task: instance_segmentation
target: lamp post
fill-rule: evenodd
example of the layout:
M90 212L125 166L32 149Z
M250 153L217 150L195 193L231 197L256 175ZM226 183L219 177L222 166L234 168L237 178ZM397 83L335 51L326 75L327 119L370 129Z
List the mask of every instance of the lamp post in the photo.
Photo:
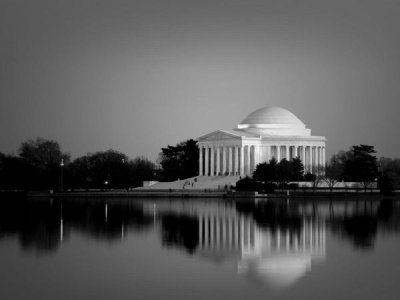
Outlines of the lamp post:
M63 171L64 163L64 159L61 159L60 166L60 191L63 191Z

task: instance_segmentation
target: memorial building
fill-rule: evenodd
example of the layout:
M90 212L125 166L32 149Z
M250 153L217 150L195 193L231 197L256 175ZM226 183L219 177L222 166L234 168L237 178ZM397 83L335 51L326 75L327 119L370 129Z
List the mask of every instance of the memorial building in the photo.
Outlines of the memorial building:
M241 176L252 175L258 163L269 162L273 157L278 161L284 159L291 160L296 157L300 158L304 166L304 173L311 173L315 174L323 172L325 167L325 148L326 138L322 136L312 136L311 132L301 120L288 110L278 107L265 107L257 110L248 115L234 130L217 130L198 138L199 154L199 176L219 176L226 175Z

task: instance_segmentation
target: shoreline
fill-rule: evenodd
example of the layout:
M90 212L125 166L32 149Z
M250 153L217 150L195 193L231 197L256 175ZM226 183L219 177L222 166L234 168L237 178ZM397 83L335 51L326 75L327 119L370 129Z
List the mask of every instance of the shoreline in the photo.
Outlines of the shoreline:
M259 194L255 192L238 192L210 190L152 190L131 191L122 190L102 191L68 191L64 192L38 191L0 191L0 198L90 198L189 198L199 198L237 200L253 200L284 199L315 199L319 198L326 199L346 199L348 198L355 199L359 198L364 199L380 199L384 198L396 200L400 200L400 193L397 191L391 195L382 195L377 191L332 191L334 192L326 191L281 191L270 194Z

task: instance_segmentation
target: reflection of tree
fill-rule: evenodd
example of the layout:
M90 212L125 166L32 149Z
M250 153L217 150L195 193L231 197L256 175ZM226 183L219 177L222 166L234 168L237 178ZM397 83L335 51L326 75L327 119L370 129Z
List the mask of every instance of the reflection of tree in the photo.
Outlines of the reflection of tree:
M333 233L338 235L345 239L351 240L355 247L364 249L373 248L378 231L378 229L382 231L395 230L399 230L400 226L398 213L399 215L398 208L395 212L393 203L391 200L385 199L380 202L376 211L368 211L366 208L366 201L364 207L361 211L357 211L350 216L346 215L334 218L329 222ZM397 217L394 213L397 212Z
M7 201L7 199L3 199L0 203L0 238L11 235L17 235L24 250L35 250L39 252L46 251L46 252L55 250L58 246L60 238L59 233L59 223L60 213L59 206L53 205L49 202L33 203L18 199L12 199L12 201Z
M400 209L390 199L384 199L374 206L368 201L362 201L345 203L344 214L338 214L334 213L336 207L341 207L343 203L339 202L331 202L329 206L329 227L334 234L352 242L355 247L363 249L373 248L378 231L400 232ZM252 217L260 228L264 227L269 229L273 232L278 229L283 230L288 230L293 234L299 234L302 224L302 220L305 216L299 213L299 203L287 205L279 201L257 202L236 202L236 208L238 212ZM319 203L312 201L312 211L310 211L310 217L314 218L318 217L318 209ZM355 204L353 211L347 207ZM311 204L307 201L307 205ZM372 206L376 207L373 210Z
M18 236L23 250L35 250L39 252L47 252L57 249L63 236L74 230L86 234L91 237L98 239L113 241L121 238L121 228L126 232L132 230L142 230L153 225L153 217L144 213L142 208L129 202L121 203L113 203L107 205L107 217L105 213L105 202L93 199L89 200L69 200L65 201L47 200L30 201L23 199L3 199L0 203L0 239L5 237L14 235ZM63 224L61 231L61 219Z
M354 215L352 216L343 218L342 220L337 220L332 224L336 224L332 227L333 232L340 234L344 238L350 239L357 248L369 248L373 246L374 242L377 232L377 218L373 216L363 215Z
M161 217L162 231L162 239L164 244L168 246L172 246L183 247L189 253L193 253L196 249L199 243L199 223L197 218L186 215L166 214Z
M291 208L285 204L281 203L271 202L258 203L252 202L236 202L236 208L238 212L252 216L256 222L260 227L268 228L274 233L277 229L284 230L288 230L292 233L299 234L302 226L302 216L296 212L293 208Z
M153 224L153 219L150 215L145 215L141 207L127 203L106 203L102 201L95 201L91 200L63 201L63 213L64 223L69 227L95 238L111 240L118 239L121 237L121 228L124 227L124 230L141 230L147 228Z

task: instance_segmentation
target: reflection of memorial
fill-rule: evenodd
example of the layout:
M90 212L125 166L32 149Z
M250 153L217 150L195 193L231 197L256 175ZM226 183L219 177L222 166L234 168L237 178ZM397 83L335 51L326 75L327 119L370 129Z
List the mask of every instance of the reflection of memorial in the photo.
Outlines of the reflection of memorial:
M275 287L284 287L293 283L310 270L312 261L325 258L326 231L324 221L305 217L297 230L287 228L283 231L279 226L275 229L267 228L262 228L250 217L239 215L218 215L199 215L199 251L203 256L206 252L210 257L212 252L219 256L224 252L228 255L234 252L238 255L238 273L258 281L262 281Z
M166 248L183 250L194 258L200 258L214 263L233 263L240 275L278 287L284 287L293 283L310 270L311 264L325 257L325 240L326 232L325 223L331 233L358 248L371 249L379 233L398 233L400 229L400 207L398 203L386 200L378 202L357 201L315 202L311 201L287 203L279 201L253 202L244 202L168 200L151 201L143 200L127 201L126 199L98 200L69 199L64 201L48 199L26 201L0 201L0 242L13 236L17 237L23 250L44 253L54 253L62 244L70 242L71 233L79 233L88 238L112 243L123 240L128 236L155 230L159 232L162 246Z

